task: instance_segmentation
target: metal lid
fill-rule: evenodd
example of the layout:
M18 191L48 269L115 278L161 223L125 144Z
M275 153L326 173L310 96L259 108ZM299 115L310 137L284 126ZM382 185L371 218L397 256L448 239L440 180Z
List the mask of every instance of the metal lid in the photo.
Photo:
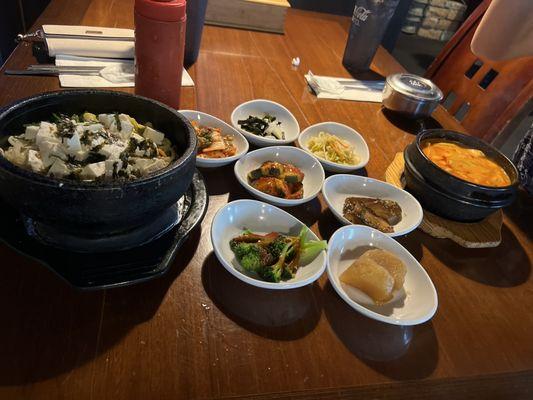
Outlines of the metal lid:
M388 76L386 79L387 84L391 86L394 90L411 98L418 100L423 100L440 101L443 97L442 91L430 80L413 74L403 73L399 73Z

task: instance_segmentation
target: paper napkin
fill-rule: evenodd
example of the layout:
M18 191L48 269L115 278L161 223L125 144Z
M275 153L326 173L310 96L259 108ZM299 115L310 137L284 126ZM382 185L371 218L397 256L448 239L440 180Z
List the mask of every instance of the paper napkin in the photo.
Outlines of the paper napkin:
M134 87L134 65L133 60L127 59L115 59L103 58L83 57L68 55L57 55L55 63L59 66L99 66L106 67L101 71L100 76L91 76L67 74L60 74L59 79L62 87L94 88L125 87ZM186 70L184 68L182 76L182 87L190 86L194 86L194 82Z
M328 99L339 99L356 101L375 102L382 102L383 81L366 81L342 78L315 75L310 71L305 76L306 81L316 94L317 98Z

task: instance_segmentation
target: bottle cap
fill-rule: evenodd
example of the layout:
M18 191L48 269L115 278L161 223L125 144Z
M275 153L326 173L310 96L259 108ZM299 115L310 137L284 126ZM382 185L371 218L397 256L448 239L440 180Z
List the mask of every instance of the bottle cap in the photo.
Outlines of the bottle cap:
M186 0L135 0L135 11L144 17L160 21L173 22L183 21L186 17Z

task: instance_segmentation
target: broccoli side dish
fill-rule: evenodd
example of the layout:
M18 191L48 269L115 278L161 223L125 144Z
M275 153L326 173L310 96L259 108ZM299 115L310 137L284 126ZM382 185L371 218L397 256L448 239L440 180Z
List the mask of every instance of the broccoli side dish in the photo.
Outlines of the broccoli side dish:
M310 262L323 250L327 249L327 243L325 240L317 241L307 239L308 228L304 226L298 236L290 236L274 232L269 233L265 235L257 234L250 231L245 231L240 235L234 238L230 242L230 247L242 267L249 272L255 273L264 280L272 282L279 282L282 280L288 280L294 277L299 266L304 265Z

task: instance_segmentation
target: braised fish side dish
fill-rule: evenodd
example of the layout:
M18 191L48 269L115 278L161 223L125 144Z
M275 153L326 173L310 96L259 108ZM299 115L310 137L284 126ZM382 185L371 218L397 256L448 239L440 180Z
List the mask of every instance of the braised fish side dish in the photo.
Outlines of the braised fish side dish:
M230 247L243 269L248 272L256 274L261 278L267 281L274 282L279 282L282 280L292 279L301 265L305 265L314 260L319 253L327 248L327 241L316 241L307 239L308 228L304 226L301 230L299 236L290 236L276 232L272 232L265 235L254 233L250 231L245 231L240 235L230 240Z
M345 201L343 209L343 214L346 219L355 224L360 224L369 226L379 230L385 233L390 233L394 232L393 226L400 222L402 218L402 209L396 201L372 198L352 197L348 197Z
M262 118L250 115L247 119L237 121L239 125L242 129L255 135L260 136L272 139L285 140L285 134L281 127L281 122L277 121L276 117L268 114L265 114Z
M422 150L427 157L440 168L454 176L468 182L480 185L492 187L503 187L508 186L512 183L509 177L502 167L492 160L487 157L482 151L465 147L455 143L432 140L428 140L423 142Z
M86 112L81 115L61 115L54 114L52 122L44 121L27 125L24 133L17 136L9 136L8 141L10 146L5 150L0 149L0 154L13 163L28 170L52 177L70 179L80 181L94 181L123 179L130 180L138 178L167 167L176 156L175 150L165 135L152 127L150 123L140 124L133 118L125 114L94 114Z
M262 163L261 167L248 173L248 181L252 187L264 193L274 196L286 199L299 199L303 198L303 185L304 173L294 165L270 161Z
M393 298L394 291L400 290L403 286L407 269L401 260L390 252L379 249L373 249L366 252L351 264L340 276L341 282L358 289L362 291L370 297L377 304L383 304L389 301Z
M236 154L237 149L233 142L233 137L230 135L223 135L219 128L208 127L199 125L197 121L192 121L191 123L195 130L198 140L198 152L197 157L206 158L221 158L230 157Z

